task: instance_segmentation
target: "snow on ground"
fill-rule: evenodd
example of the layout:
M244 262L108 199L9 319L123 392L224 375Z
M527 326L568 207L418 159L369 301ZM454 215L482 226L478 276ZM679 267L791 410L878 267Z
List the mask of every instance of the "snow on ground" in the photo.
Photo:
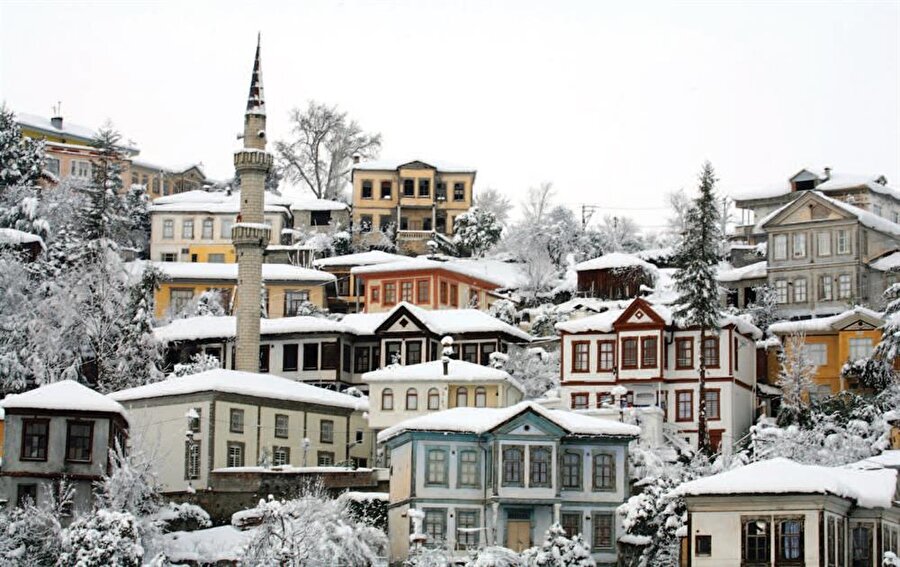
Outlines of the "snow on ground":
M242 547L249 543L254 534L254 529L243 531L229 525L188 532L183 531L168 533L163 536L163 545L168 558L172 563L189 562L204 564L215 564L219 562L237 561Z
M31 409L88 411L119 414L127 418L127 413L124 407L115 401L87 387L72 380L64 380L48 384L21 394L9 394L0 403L4 410L15 409Z

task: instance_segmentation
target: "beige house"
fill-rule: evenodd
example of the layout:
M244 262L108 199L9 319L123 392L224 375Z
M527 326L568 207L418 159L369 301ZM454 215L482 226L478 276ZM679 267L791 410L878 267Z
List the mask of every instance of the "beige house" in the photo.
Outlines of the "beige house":
M363 414L368 408L367 399L343 394L276 376L219 369L188 376L174 377L157 383L112 393L108 396L128 408L132 426L132 436L139 440L143 448L156 456L163 491L169 493L213 489L209 474L216 469L258 466L331 466L352 460L361 465L367 464L373 455L373 436L367 427Z
M131 185L143 185L147 193L153 198L178 194L193 191L201 190L210 184L200 164L194 163L171 166L160 165L141 158L133 158L127 170L123 172L123 180L130 181Z
M351 175L353 199L353 222L360 230L362 239L375 228L390 234L396 232L396 241L401 250L421 253L425 251L428 240L452 235L455 217L469 210L473 201L473 188L476 172L473 168L424 161L398 162L372 161L354 164Z

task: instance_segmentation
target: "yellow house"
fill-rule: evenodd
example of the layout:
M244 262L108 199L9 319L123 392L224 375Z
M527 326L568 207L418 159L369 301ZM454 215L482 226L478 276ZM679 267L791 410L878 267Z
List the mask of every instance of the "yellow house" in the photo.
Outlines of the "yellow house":
M396 230L397 243L403 251L420 253L426 251L426 242L432 238L452 235L455 218L469 209L473 201L473 188L476 172L473 168L431 162L413 161L404 163L373 161L354 164L351 177L353 188L353 221L363 234L362 238L377 244L376 236L369 237L365 235L377 228L386 233Z
M210 184L200 164L187 164L170 167L156 164L142 159L132 158L127 171L123 172L123 179L133 185L143 185L151 198L177 194L201 189Z
M828 317L798 321L788 321L776 323L769 327L769 331L782 339L782 344L792 334L803 334L808 355L818 365L814 379L819 390L813 394L820 396L838 393L851 387L841 377L841 369L846 362L858 360L869 356L882 337L881 327L885 323L881 313L862 307L855 307L842 313ZM778 352L770 350L768 354L768 362L770 382L775 383L779 370Z
M166 262L154 262L153 265L163 273L164 279L155 295L155 316L160 319L181 313L205 291L219 291L220 300L228 313L233 313L236 299L235 289L238 277L238 264ZM320 308L326 307L326 286L335 282L335 276L326 272L284 264L262 264L262 275L264 286L266 312L269 319L297 315L300 307L307 301Z

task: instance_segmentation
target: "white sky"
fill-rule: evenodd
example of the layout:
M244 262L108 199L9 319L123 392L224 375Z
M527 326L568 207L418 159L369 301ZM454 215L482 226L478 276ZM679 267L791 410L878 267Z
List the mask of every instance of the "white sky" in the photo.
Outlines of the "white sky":
M712 160L724 191L779 183L804 166L832 166L836 171L883 174L900 187L900 2L690 3L478 1L284 2L0 2L0 98L15 110L49 115L51 105L60 99L65 119L93 127L110 118L126 137L137 141L145 159L168 163L203 161L210 177L227 178L246 100L257 30L263 33L263 66L270 140L286 136L288 110L314 99L339 105L367 129L384 134L383 158L438 159L477 167L476 188L494 186L518 201L529 186L553 180L562 202L599 204L607 213L631 216L647 228L662 224L665 192L682 187L693 188L703 160Z

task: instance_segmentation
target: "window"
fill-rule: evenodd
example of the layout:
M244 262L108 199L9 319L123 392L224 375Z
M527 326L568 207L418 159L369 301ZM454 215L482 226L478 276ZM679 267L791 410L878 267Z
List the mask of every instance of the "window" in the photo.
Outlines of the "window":
M491 355L496 349L495 343L489 342L480 343L480 364L484 366L488 366L491 361Z
M174 313L177 314L183 312L184 310L193 299L194 295L194 290L189 288L172 288L170 291L170 303Z
M418 304L426 304L430 303L430 282L427 280L420 280L416 282L416 295Z
M284 316L298 316L304 303L309 301L309 291L305 290L289 290L285 292L284 298Z
M622 340L622 350L623 354L622 367L628 369L632 369L637 368L638 358L638 338L627 338Z
M284 344L282 347L282 371L296 371L298 368L299 357L298 344Z
M166 262L177 262L178 260L177 253L167 253L163 252L165 253L161 253L161 261Z
M783 260L787 259L787 235L775 235L773 238L773 255L775 260Z
M435 545L446 540L446 511L442 509L425 509L424 528L425 534L430 545Z
M418 188L418 197L430 197L430 179L419 179Z
M612 371L615 365L615 341L598 341L598 371Z
M581 520L581 512L563 512L561 515L561 527L564 529L566 537L571 538L582 533Z
M91 177L92 169L91 161L75 160L71 161L71 175L75 177L86 179Z
M676 392L676 422L688 422L693 421L693 390L681 390Z
M382 393L381 400L382 400L381 407L382 410L393 410L394 401L393 398L393 393L390 388L386 388Z
M43 419L25 419L23 422L23 432L22 441L21 460L47 461L48 443L49 420Z
M882 206L880 205L873 205L873 213L878 216L882 216Z
M405 179L402 181L403 193L403 197L415 197L415 181L412 179Z
M658 364L658 342L656 337L641 337L641 368L656 368Z
M448 285L446 281L441 281L439 285L440 303L443 304L448 304Z
M330 466L334 465L335 461L335 456L334 452L326 451L319 451L317 454L317 466Z
M806 234L802 232L793 234L792 243L792 252L794 258L802 258L806 256Z
M382 199L392 199L392 181L382 181L380 185L380 193Z
M582 456L580 451L565 451L563 455L562 464L562 485L564 489L582 490Z
M822 366L826 365L828 356L827 351L827 344L819 343L807 344L805 346L806 353L812 363L818 366Z
M310 211L310 226L329 226L331 223L331 210L324 210L322 211Z
M458 387L456 391L456 407L468 407L468 392L467 388L462 387Z
M285 414L275 414L274 419L274 434L276 438L287 438L289 435L289 416Z
M784 304L788 303L788 289L787 280L780 279L775 281L775 288L776 302L779 304Z
M386 343L386 364L399 364L401 361L401 342L397 341L390 341Z
M60 160L55 158L49 157L45 157L45 169L57 177L61 176L60 175Z
M850 252L849 232L845 229L837 230L836 241L836 248L837 254L849 254Z
M708 420L721 420L720 409L720 390L716 389L705 389L706 413Z
M182 224L182 238L188 240L194 238L194 223L193 219L183 219Z
M486 397L487 399L486 389L480 386L476 387L474 399L475 399L475 407L480 408L486 407Z
M371 370L370 363L370 347L354 347L354 373L363 373Z
M582 409L588 409L589 405L589 393L573 393L571 396L571 400L572 408L577 410Z
M503 471L502 486L523 486L523 474L524 448L521 446L507 446L502 450L503 464Z
M776 557L776 562L802 562L803 558L804 537L803 530L803 519L788 519L779 521L777 525L778 529Z
M85 462L90 462L92 458L93 422L85 421L68 421L67 426L66 455L66 461Z
M440 409L440 396L438 391L435 387L428 390L427 397L427 410L436 410Z
M214 222L212 218L206 218L202 220L201 238L211 240L214 236Z
M465 200L465 183L461 182L454 183L453 196L454 201L461 201Z
M469 363L477 364L478 351L478 347L477 343L464 343L462 346L462 360Z
M373 303L379 303L380 301L380 286L374 286L370 289L372 289L371 294L371 299Z
M841 274L838 278L838 297L841 299L850 299L852 292L851 276L848 274Z
M818 279L818 300L833 300L833 289L831 276L827 275L821 275Z
M459 453L459 487L465 487L476 488L480 487L479 457L477 450L461 450Z
M457 549L462 550L476 548L479 544L479 533L478 524L479 514L478 510L456 510L457 517L456 521L457 531Z
M171 219L165 219L163 222L163 239L174 239L174 221Z
M270 349L269 345L260 345L259 350L259 373L265 373L269 372Z
M872 560L873 546L872 539L873 531L871 527L859 525L851 528L851 558L853 567L867 567L872 565Z
M413 281L402 281L401 284L401 294L400 298L402 302L403 301L413 303Z
M17 497L16 501L18 507L23 507L27 504L37 504L37 484L19 484L17 487Z
M318 370L319 366L318 360L319 348L318 343L305 343L303 346L303 371Z
M793 292L794 298L794 303L805 303L807 300L807 282L806 278L798 278L794 280Z
M695 556L704 556L706 557L711 556L712 552L711 547L711 535L695 535Z
M227 467L244 467L244 443L234 442L227 442Z
M574 341L572 344L572 373L584 373L589 371L589 355L590 341Z
M208 263L225 263L225 255L221 253L209 253L207 259Z
M373 224L373 220L372 215L360 215L360 221L359 219L360 229L360 233L366 233L371 232Z
M706 368L719 368L719 337L705 337L703 343L703 361Z
M593 455L593 490L614 490L616 481L615 469L616 465L614 455L606 453L601 453Z
M283 466L289 464L290 460L290 448L283 446L274 446L272 453L272 462L273 466Z
M827 519L826 527L827 541L827 567L835 567L837 563L837 558L836 527L835 517L829 516Z
M236 409L232 408L230 411L229 427L229 431L233 433L244 433L244 409Z
M361 199L373 199L373 184L371 180L363 180L361 186Z
M447 476L448 464L447 457L448 453L445 449L429 448L426 454L426 485L448 486L448 481Z
M406 410L410 411L414 411L418 410L418 397L416 389L411 388L406 391Z
M450 284L450 305L453 307L458 307L459 301L459 293L457 284Z
M817 251L819 256L831 256L831 236L830 232L818 232L817 235Z
M406 343L405 362L406 365L418 364L422 362L422 343L419 341L410 341Z
M687 337L689 338L675 338L676 352L676 369L689 369L693 368L694 361L693 348L693 338Z
M611 513L593 513L593 534L592 549L599 550L608 549L612 549L614 545L614 515Z
M765 520L754 520L744 520L742 528L742 559L744 563L758 563L764 565L770 565L770 554L769 522Z
M320 429L319 438L320 442L326 444L330 444L334 443L334 420L324 420L320 420Z
M849 360L854 361L867 358L872 354L873 348L873 342L871 338L849 338Z
M396 303L396 282L384 283L384 305L392 305Z
M230 239L232 234L232 229L234 221L229 218L222 218L220 221L220 237L226 239Z
M321 370L336 370L338 366L339 353L338 344L336 343L322 343L321 348L321 355L322 359L321 366Z
M537 446L531 446L529 449L529 471L530 475L529 486L534 487L551 487L551 475L552 469L551 464L552 452L549 447Z
M201 430L201 422L202 408L192 408L193 412L189 420L189 425L188 430L194 433L199 433Z
M185 480L192 480L200 478L200 445L198 442L190 441L185 441Z

